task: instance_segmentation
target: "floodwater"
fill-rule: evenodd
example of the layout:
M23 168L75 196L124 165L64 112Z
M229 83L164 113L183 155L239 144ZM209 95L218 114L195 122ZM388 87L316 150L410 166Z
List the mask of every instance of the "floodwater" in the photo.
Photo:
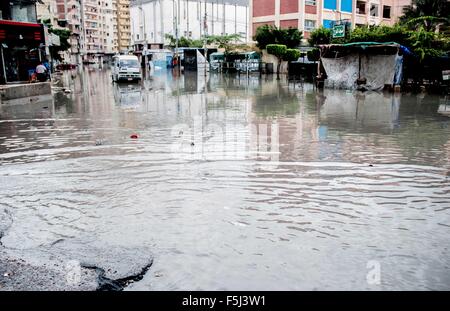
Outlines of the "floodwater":
M129 285L126 290L407 290L450 289L450 118L443 113L447 104L444 98L428 95L408 95L352 92L337 90L315 91L311 85L292 85L266 77L205 76L192 74L179 77L166 74L155 75L141 84L113 85L108 71L85 71L81 74L67 73L61 78L69 92L59 91L53 98L45 98L25 104L2 105L0 112L0 206L9 216L9 226L1 240L3 247L20 252L46 247L49 252L62 240L70 248L106 245L111 252L121 248L149 248L155 261L142 280Z

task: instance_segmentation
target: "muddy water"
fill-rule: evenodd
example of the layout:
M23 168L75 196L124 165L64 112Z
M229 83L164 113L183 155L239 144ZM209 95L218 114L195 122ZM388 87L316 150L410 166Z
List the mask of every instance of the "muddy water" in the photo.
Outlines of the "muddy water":
M269 79L187 75L179 78L167 75L154 76L140 85L112 85L108 72L85 72L80 75L66 75L62 78L69 91L25 104L2 105L0 115L0 205L4 216L0 218L0 229L4 228L3 247L17 253L45 248L49 252L63 240L67 248L86 248L105 244L111 252L122 247L151 250L153 265L142 280L128 286L128 290L264 289L268 290L429 289L450 289L450 119L437 111L447 102L440 97L333 91L316 92L311 85L295 86Z

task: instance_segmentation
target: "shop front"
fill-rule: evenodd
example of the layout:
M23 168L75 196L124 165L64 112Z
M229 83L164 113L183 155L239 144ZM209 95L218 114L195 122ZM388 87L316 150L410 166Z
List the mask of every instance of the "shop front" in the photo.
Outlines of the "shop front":
M22 22L7 20L0 20L0 84L3 84L23 81L27 82L38 64L46 59L45 54L45 43L44 30L42 25L36 23Z

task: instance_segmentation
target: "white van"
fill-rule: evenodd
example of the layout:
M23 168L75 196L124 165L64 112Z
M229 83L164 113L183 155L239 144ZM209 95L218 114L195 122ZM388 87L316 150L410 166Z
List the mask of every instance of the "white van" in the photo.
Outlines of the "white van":
M112 78L114 82L125 81L133 81L142 79L141 69L139 61L137 56L131 55L115 55L113 59Z

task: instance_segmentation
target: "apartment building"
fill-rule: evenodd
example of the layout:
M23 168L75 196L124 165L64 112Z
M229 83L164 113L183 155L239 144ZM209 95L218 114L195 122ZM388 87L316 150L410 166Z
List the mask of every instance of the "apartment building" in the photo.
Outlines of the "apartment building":
M249 40L249 0L131 0L131 25L132 41L135 45L147 43L149 47L155 47L160 46L167 42L165 35L169 34L175 37L178 35L193 39L199 39L205 34L212 35L233 34L237 33L241 35L243 41Z
M43 25L37 22L36 0L21 1L19 0L11 0L7 1L0 1L0 84L22 81L28 81L30 77L30 69L35 69L37 64L46 58L44 46L45 46L45 37Z
M117 0L117 12L118 42L118 50L122 52L130 50L131 45L131 32L130 9L130 0Z
M83 55L84 41L85 40L84 35L82 21L82 0L43 0L49 7L56 6L56 10L54 16L57 20L57 27L61 27L70 30L71 34L69 41L71 44L71 48L63 56L65 61L72 63L81 63ZM40 17L41 19L45 19L45 15Z
M36 7L37 17L41 22L45 21L49 21L49 22L53 27L57 27L58 25L58 21L57 10L56 1L54 0L41 0L40 2L36 2Z
M257 28L266 24L273 25L283 28L294 27L302 30L305 38L308 38L311 31L316 28L323 26L330 29L335 21L344 20L350 22L352 28L361 25L373 25L384 24L391 25L395 23L402 14L403 7L410 4L412 0L251 0L250 3L251 21L250 19L251 28L250 32L254 34Z
M69 56L64 58L66 61L79 64L82 62L98 62L107 57L111 56L121 51L124 52L128 50L130 46L130 25L129 0L43 0L50 2L56 2L56 9L59 26L68 28L73 34L71 38L71 43L72 47Z

